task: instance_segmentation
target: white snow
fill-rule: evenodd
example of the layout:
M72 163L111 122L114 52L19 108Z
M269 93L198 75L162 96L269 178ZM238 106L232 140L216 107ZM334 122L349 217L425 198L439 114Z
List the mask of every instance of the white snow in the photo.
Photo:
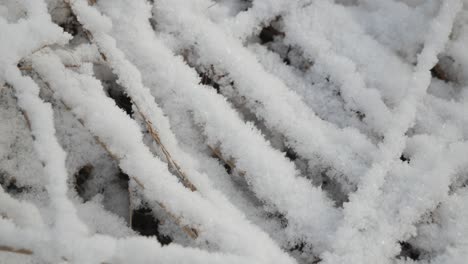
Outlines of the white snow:
M377 263L428 264L465 263L468 258L468 188L468 0L294 0L290 1L274 0L0 0L0 263L292 263L357 264Z

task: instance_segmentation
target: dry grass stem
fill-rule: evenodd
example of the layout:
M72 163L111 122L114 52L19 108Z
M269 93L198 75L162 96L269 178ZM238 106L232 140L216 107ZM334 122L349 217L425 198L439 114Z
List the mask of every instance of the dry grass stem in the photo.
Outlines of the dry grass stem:
M13 253L25 255L32 255L33 253L34 252L28 249L21 249L23 248L17 249L12 247L0 245L0 251Z
M219 149L208 145L208 147L216 157L227 165L231 170L232 172L237 171L238 175L243 176L245 176L246 172L241 170L239 170L237 169L235 163L231 160L233 159L228 159L224 158L222 154Z

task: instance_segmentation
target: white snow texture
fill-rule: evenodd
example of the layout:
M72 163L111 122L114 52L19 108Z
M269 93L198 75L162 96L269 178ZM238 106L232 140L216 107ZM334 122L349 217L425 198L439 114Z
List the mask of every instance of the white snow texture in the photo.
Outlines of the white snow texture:
M468 264L468 0L0 0L0 264L41 263L139 263L368 264Z

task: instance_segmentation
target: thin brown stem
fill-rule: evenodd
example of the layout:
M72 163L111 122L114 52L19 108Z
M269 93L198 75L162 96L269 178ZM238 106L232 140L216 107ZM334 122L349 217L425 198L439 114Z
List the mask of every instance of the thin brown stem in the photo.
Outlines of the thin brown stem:
M13 253L25 255L32 255L33 253L33 251L28 249L20 248L19 249L8 246L0 245L0 251Z
M139 107L134 103L135 106L146 125L147 129L151 136L159 146L164 154L169 165L171 167L175 170L177 174L179 179L181 180L185 187L186 187L192 191L196 191L197 190L193 183L190 181L177 163L172 157L171 155L161 140L158 132L153 128L153 124L148 119L141 111Z
M223 157L223 156L219 149L208 145L208 147L217 158L223 162L229 167L232 172L237 171L237 174L241 176L245 176L246 172L241 170L238 170L234 162L230 159L229 160Z

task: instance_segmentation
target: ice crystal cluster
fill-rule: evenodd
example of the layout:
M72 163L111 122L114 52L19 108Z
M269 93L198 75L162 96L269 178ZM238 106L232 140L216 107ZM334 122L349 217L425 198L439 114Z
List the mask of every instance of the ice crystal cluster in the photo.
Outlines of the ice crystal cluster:
M468 0L0 0L0 263L131 263L374 264L467 264L468 255Z

